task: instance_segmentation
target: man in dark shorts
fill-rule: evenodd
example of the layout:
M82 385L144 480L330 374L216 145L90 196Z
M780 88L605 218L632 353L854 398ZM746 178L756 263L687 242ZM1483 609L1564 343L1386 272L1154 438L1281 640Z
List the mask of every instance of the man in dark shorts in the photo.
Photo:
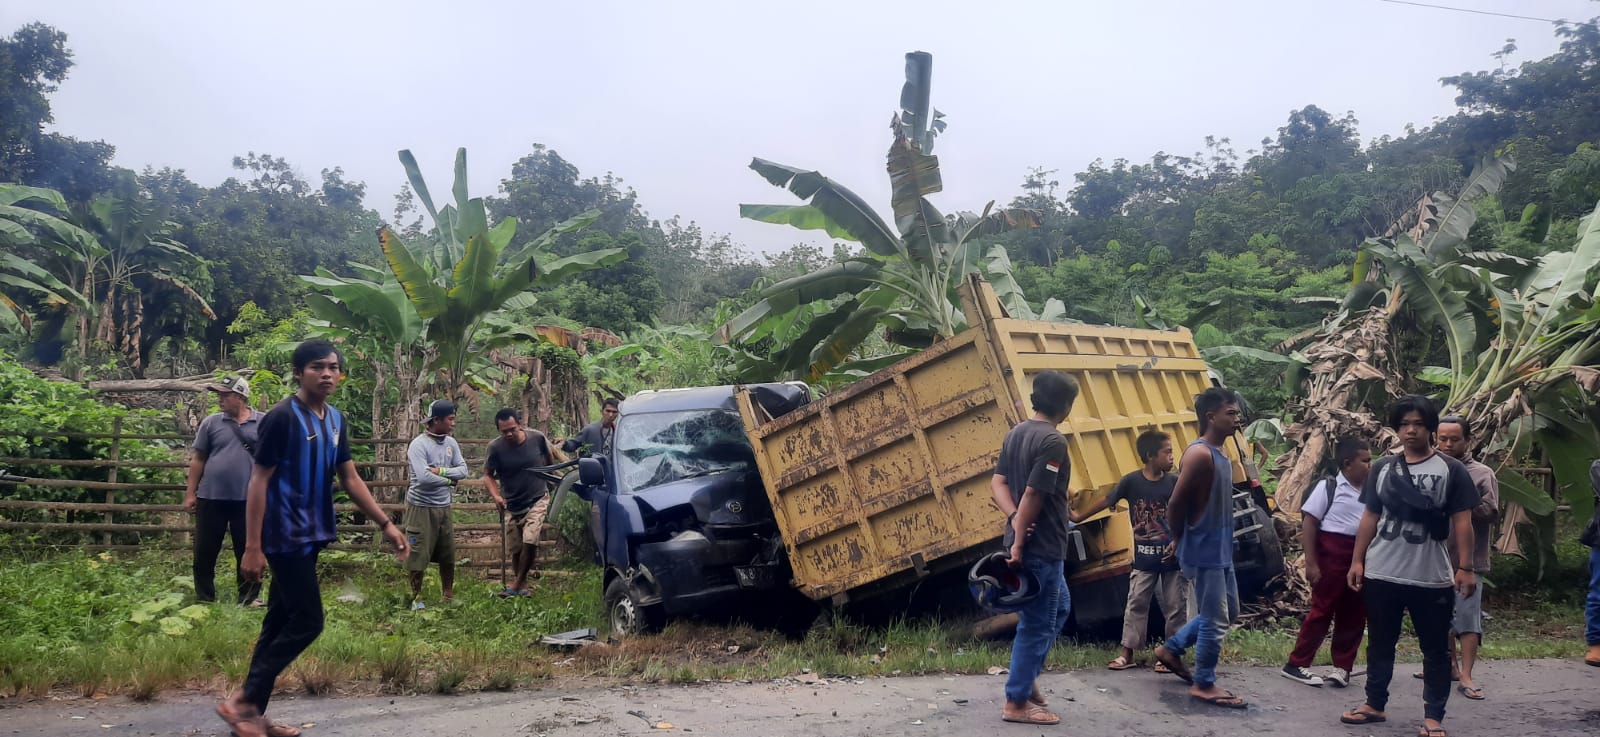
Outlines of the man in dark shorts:
M267 609L245 679L237 694L217 705L216 711L239 737L295 737L300 731L292 726L270 722L264 715L278 676L316 639L323 629L324 615L316 567L319 550L335 541L334 476L363 514L378 523L380 533L396 547L396 556L403 561L409 549L404 535L389 519L358 474L351 457L345 416L326 402L343 376L341 356L330 342L315 340L301 343L292 354L293 376L299 386L297 392L273 407L261 422L259 441L247 494L247 544L241 567L247 580L258 581L269 564L274 574Z
M467 463L453 434L457 409L453 402L441 399L431 403L424 431L412 440L407 450L411 481L407 491L403 524L411 549L406 565L412 596L411 610L425 609L421 593L427 566L433 562L439 566L443 602L448 604L454 601L455 548L452 515L453 492L457 483L468 475Z
M515 576L514 583L499 594L504 598L528 596L527 581L536 559L539 532L544 523L549 504L546 479L526 469L552 465L551 450L547 438L538 431L524 428L516 409L505 408L498 411L495 420L500 437L489 444L485 464L485 483L496 504L511 515L512 523L508 536L511 549Z
M1019 621L1013 645L1002 716L1003 721L1039 725L1058 725L1060 717L1046 709L1046 703L1036 683L1049 650L1064 627L1070 610L1070 596L1064 576L1070 509L1066 489L1071 470L1066 440L1056 427L1066 420L1080 389L1074 378L1057 371L1044 371L1034 378L1031 400L1035 415L1010 430L1004 439L991 487L995 503L1006 516L1004 540L1010 554L1008 564L1014 569L1025 569L1041 584L1038 597L1018 612Z
M1239 600L1233 562L1233 509L1232 464L1221 448L1242 422L1242 401L1234 391L1213 386L1196 397L1195 410L1202 437L1190 443L1183 456L1173 495L1168 506L1168 525L1176 541L1176 553L1183 572L1193 587L1197 613L1181 630L1156 649L1156 659L1175 674L1191 682L1190 697L1219 707L1242 709L1248 705L1243 699L1217 685L1215 669L1226 630L1239 613ZM1189 647L1195 648L1195 668L1192 676L1180 658Z
M1471 514L1481 499L1465 465L1433 448L1440 417L1429 398L1410 394L1390 405L1388 424L1398 433L1403 452L1374 462L1363 488L1364 510L1348 575L1349 585L1364 594L1368 616L1366 703L1341 715L1341 722L1359 725L1385 721L1396 648L1408 612L1423 656L1424 685L1422 737L1447 737L1442 722L1450 690L1449 632L1456 595L1472 596L1478 586L1471 556L1475 545ZM1453 559L1446 540L1453 536L1459 546Z
M1178 565L1172 540L1167 527L1167 508L1176 479L1170 472L1174 464L1171 437L1163 432L1148 429L1136 438L1136 449L1145 466L1124 476L1110 493L1084 512L1071 514L1071 522L1078 524L1119 502L1127 502L1132 520L1135 547L1124 618L1121 654L1106 665L1110 670L1124 670L1135 666L1135 651L1144 647L1148 639L1147 626L1151 601L1158 598L1165 625L1165 637L1174 636L1188 620L1187 605L1189 586ZM1158 663L1158 670L1166 670Z
M566 453L577 452L584 456L609 456L612 449L616 421L619 415L619 400L607 398L602 405L602 419L586 426L574 437L564 440L558 439L554 442Z
M242 560L246 542L246 492L253 466L252 452L259 441L259 421L263 415L249 407L250 387L248 381L239 376L231 375L205 388L216 393L221 411L206 417L196 430L186 480L185 507L195 518L193 574L197 601L212 602L216 600L215 567L225 535L231 536L236 566ZM236 567L237 602L242 605L259 604L260 583L247 581Z

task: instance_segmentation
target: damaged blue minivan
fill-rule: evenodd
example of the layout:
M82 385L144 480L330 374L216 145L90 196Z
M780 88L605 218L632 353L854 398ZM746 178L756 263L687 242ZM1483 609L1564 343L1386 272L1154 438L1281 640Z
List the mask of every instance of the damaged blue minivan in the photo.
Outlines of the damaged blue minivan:
M810 389L799 382L741 386L720 386L641 392L621 402L611 451L581 459L573 493L591 502L590 529L595 541L594 562L604 568L604 607L612 632L623 635L658 629L668 617L759 601L763 594L789 590L790 575L776 522L735 403L736 388L745 388L774 418L810 401Z

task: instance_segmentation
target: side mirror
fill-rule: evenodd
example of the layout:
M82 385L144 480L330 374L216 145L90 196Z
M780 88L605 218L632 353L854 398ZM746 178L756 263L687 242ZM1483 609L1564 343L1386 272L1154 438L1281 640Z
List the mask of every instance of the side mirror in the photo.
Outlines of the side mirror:
M582 486L597 487L604 485L606 476L604 465L599 459L588 457L580 458L578 466L579 482Z

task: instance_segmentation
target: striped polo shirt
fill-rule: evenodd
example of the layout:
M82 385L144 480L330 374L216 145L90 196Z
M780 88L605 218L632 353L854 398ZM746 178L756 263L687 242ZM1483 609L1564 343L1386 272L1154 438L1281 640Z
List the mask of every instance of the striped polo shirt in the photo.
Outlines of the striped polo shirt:
M262 531L262 551L268 555L307 555L335 540L334 485L337 466L351 460L346 423L341 413L331 405L325 405L324 417L319 417L296 396L292 395L274 406L260 423L259 446L255 455L255 464L273 469L268 485L266 508Z

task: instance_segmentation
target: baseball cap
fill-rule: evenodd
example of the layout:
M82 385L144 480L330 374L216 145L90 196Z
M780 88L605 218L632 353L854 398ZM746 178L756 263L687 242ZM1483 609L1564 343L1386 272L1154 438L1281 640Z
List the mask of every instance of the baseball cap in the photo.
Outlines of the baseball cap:
M233 392L246 399L250 399L250 384L244 377L229 374L218 382L209 384L205 388L218 393Z
M455 403L448 400L440 399L430 403L428 419L443 419L457 414L457 407Z

